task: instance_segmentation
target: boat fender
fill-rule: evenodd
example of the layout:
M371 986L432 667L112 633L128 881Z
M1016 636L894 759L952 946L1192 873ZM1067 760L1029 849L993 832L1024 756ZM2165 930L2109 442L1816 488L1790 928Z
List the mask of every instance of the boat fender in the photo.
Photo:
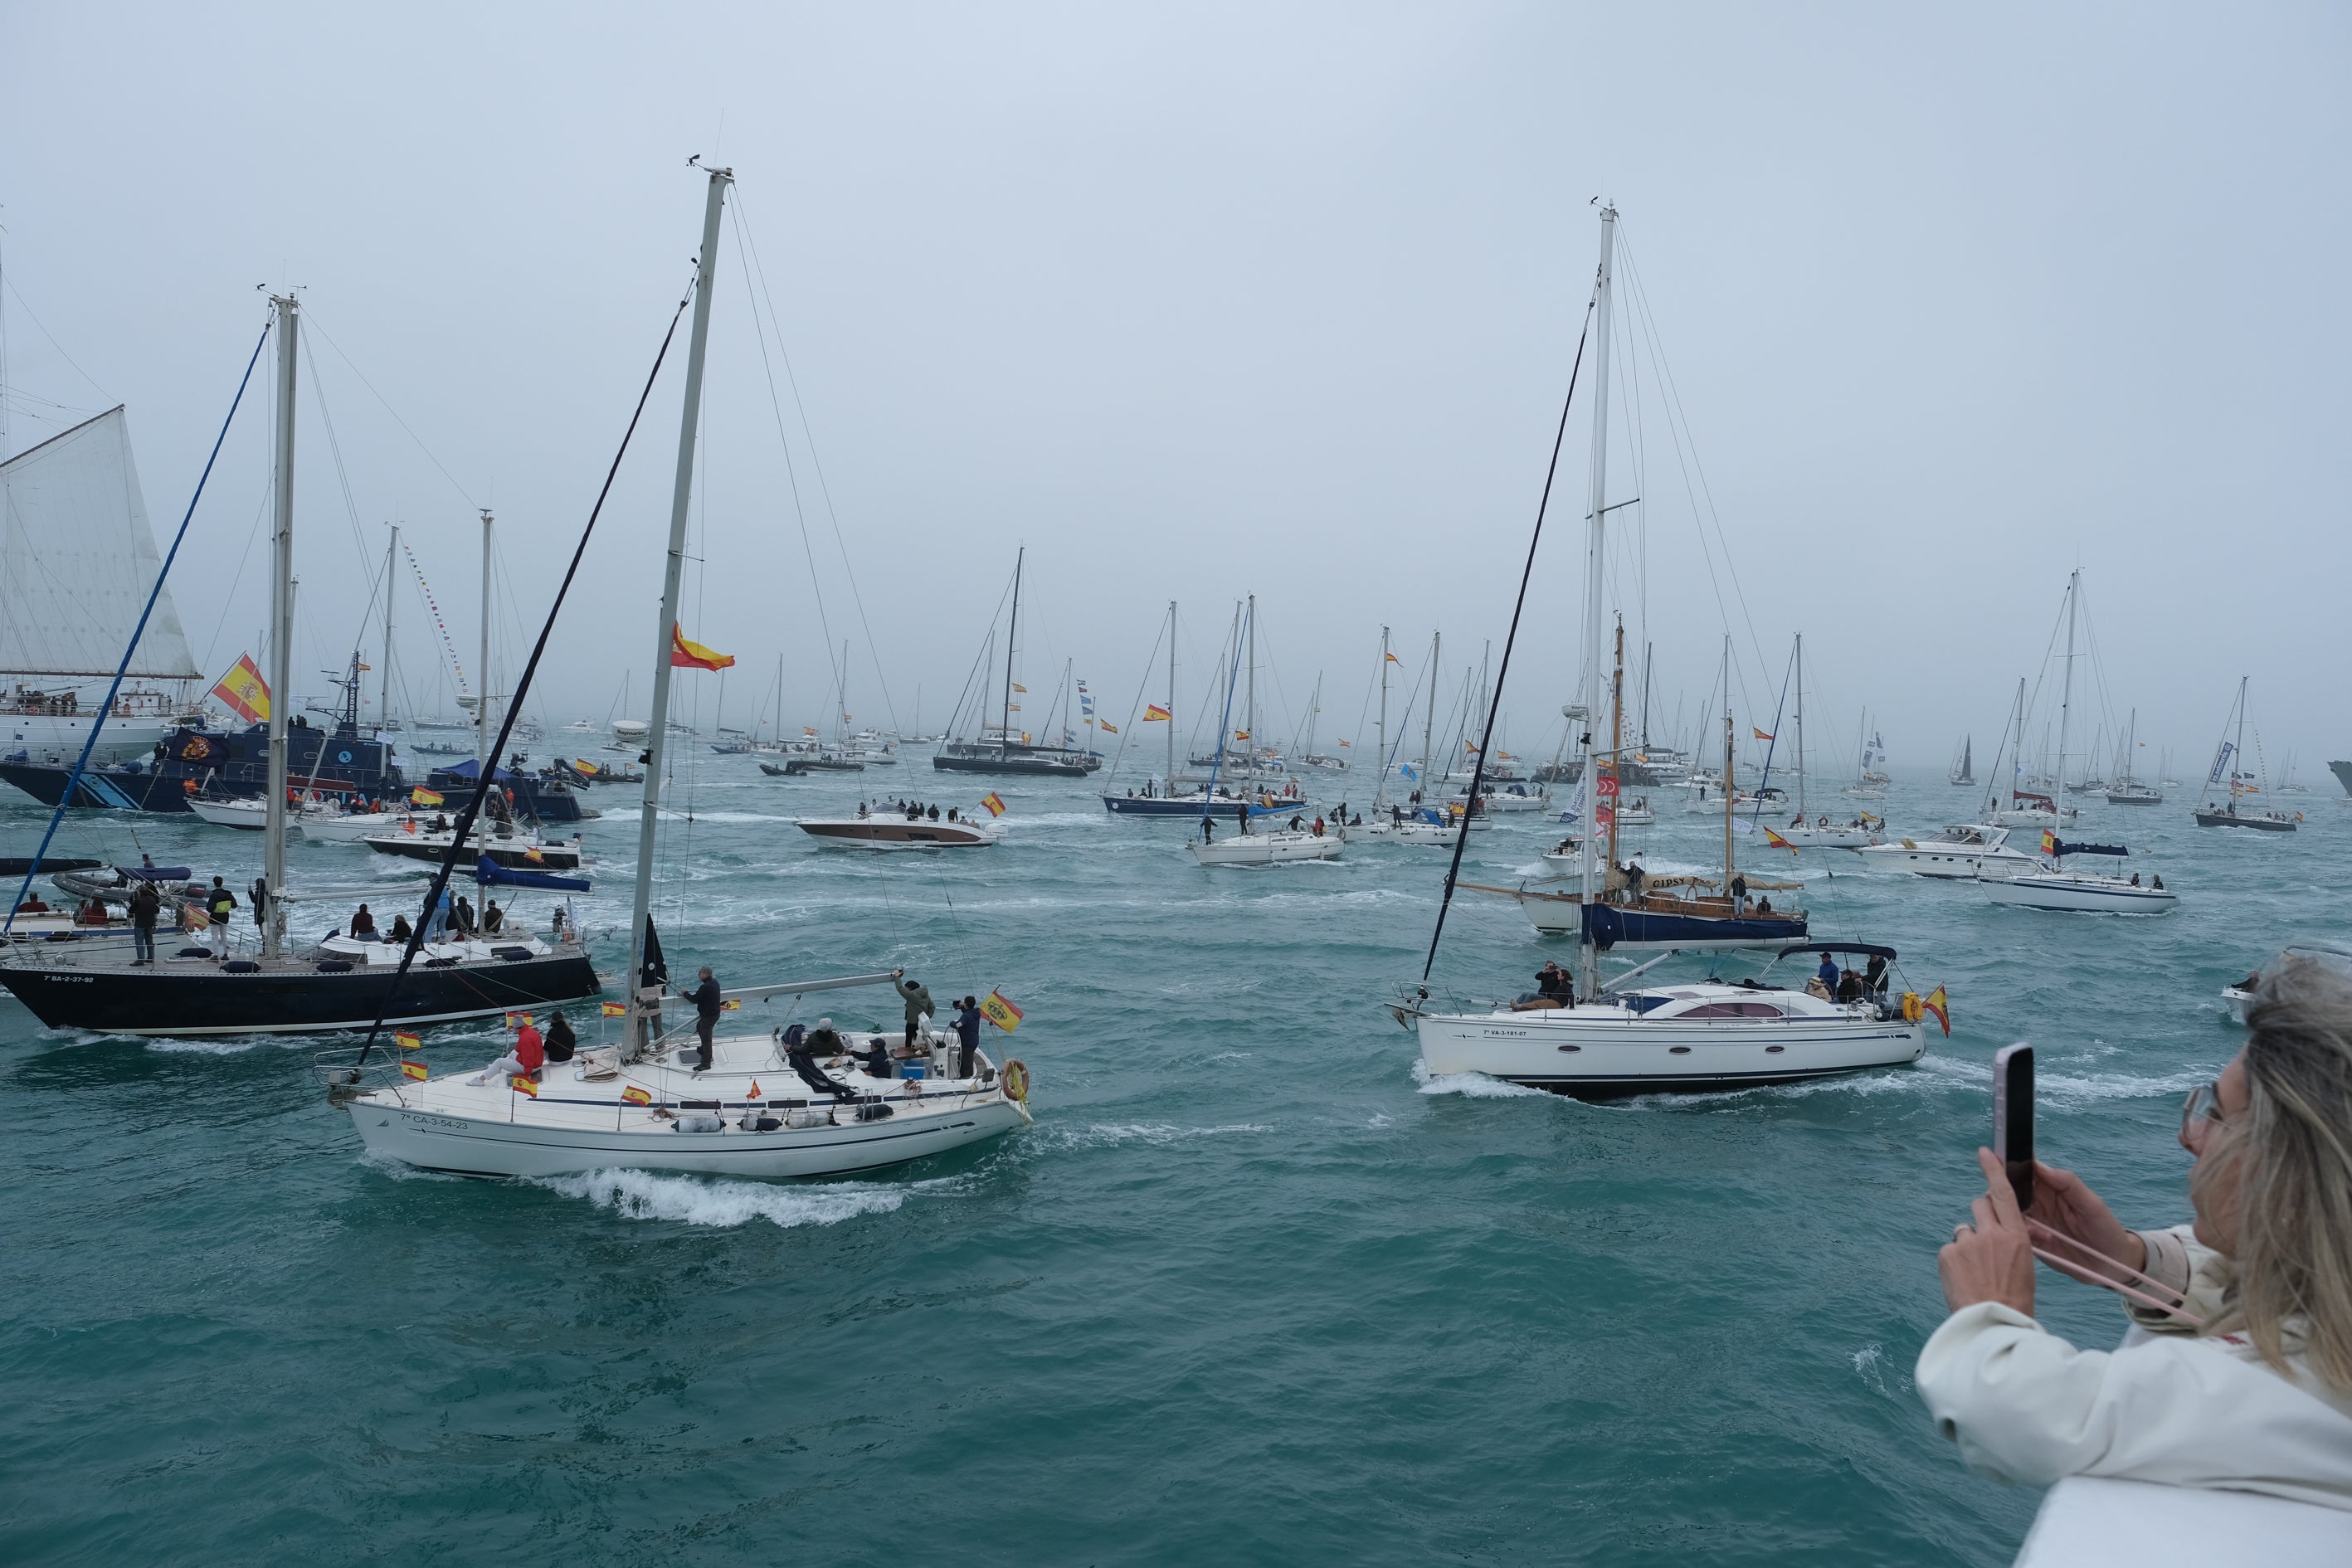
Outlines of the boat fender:
M231 973L257 973L260 967L257 962L247 960L229 960L223 963L220 966L222 972Z
M320 973L348 973L353 968L352 963L345 960L326 960L319 963L316 967Z
M194 958L207 958L211 956L211 949L200 946L189 946L181 948L174 956L184 959Z
M530 949L522 946L500 946L493 949L493 955L503 962L515 962L526 960L532 956Z
M1916 851L1917 846L1912 838L1905 837L1900 840L1901 845L1906 850Z
M761 1132L777 1131L783 1126L782 1120L773 1116L757 1116L746 1115L738 1123L739 1129L745 1131L758 1131Z
M708 1114L683 1115L675 1120L675 1130L682 1133L715 1133L723 1131L725 1123L719 1116Z
M457 966L458 961L456 957L436 957L425 960L425 968L433 969L451 968Z
M894 1113L893 1108L886 1103L871 1102L859 1105L856 1110L856 1119L860 1121L873 1121L890 1118Z
M1906 1022L1916 1023L1924 1017L1924 1008L1921 999L1916 992L1907 991L1903 994L1901 1000L1901 1016Z
M1007 1059L1002 1070L1002 1086L1005 1098L1025 1103L1030 1089L1029 1074L1024 1063L1019 1058Z
M787 1112L784 1124L794 1129L804 1129L832 1124L833 1119L831 1110L802 1109Z

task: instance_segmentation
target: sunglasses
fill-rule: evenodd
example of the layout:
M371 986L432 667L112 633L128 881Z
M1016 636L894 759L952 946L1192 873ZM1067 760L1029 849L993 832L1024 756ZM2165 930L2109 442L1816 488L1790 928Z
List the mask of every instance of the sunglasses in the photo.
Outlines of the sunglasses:
M2183 1104L2180 1126L2180 1138L2186 1143L2193 1144L2201 1141L2210 1129L2210 1125L2222 1122L2225 1119L2220 1099L2217 1080L2198 1087L2189 1093Z

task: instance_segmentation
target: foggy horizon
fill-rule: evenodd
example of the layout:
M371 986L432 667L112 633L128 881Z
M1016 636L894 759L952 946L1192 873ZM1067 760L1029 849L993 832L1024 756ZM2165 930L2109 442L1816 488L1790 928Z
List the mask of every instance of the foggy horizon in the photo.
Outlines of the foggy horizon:
M499 517L493 686L520 669L690 270L705 184L689 154L736 172L719 258L683 629L740 661L727 679L679 671L677 719L831 730L841 642L856 725L935 731L975 666L1024 547L1020 672L1035 721L1067 662L1148 763L1165 739L1129 715L1164 694L1166 605L1182 605L1178 739L1210 743L1198 715L1237 599L1258 595L1261 717L1287 742L1321 674L1320 740L1368 756L1381 626L1392 628L1400 704L1442 629L1441 739L1464 674L1502 646L1590 294L1603 201L1622 212L1610 479L1610 605L1655 653L1652 730L1694 731L1729 635L1737 724L1774 730L1793 636L1805 637L1807 752L1816 778L1850 768L1865 709L1900 770L1943 766L1966 733L1984 778L2021 677L2039 688L2028 752L2057 710L2052 637L2075 566L2087 615L2069 756L2136 708L2147 765L2200 781L2243 674L2263 763L2326 789L2325 760L2352 753L2352 707L2316 656L2346 571L2346 69L2352 21L2321 6L2203 13L1607 16L1501 7L1108 15L1081 10L740 13L729 27L651 35L619 15L433 13L398 25L256 8L221 18L18 14L5 23L10 158L0 178L7 456L121 403L158 544L167 547L267 312L267 289L299 289L305 316L296 461L299 699L354 648L376 665L386 522L399 521L475 679L481 507ZM526 708L547 724L646 714L684 356L680 331ZM265 354L171 579L206 683L262 646L271 412ZM1525 763L1549 761L1578 681L1591 394L1587 351L1505 700L1503 742ZM407 708L454 715L446 663L404 562L394 609ZM106 59L108 110L57 62Z

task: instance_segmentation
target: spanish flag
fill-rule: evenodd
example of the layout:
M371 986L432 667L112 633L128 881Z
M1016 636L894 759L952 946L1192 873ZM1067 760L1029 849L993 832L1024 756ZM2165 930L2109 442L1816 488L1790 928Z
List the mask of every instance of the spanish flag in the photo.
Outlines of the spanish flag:
M721 1005L723 1010L732 1011L740 1010L742 1004L740 998L723 1000Z
M1387 662L1402 663L1401 659L1393 652L1390 652L1385 655Z
M1771 847L1788 848L1793 854L1797 852L1797 847L1768 826L1762 829L1766 843Z
M733 657L719 653L685 637L680 626L674 623L669 663L674 668L691 668L715 671L730 667L736 662Z
M237 662L210 692L248 722L265 722L270 715L270 692L250 654L242 656Z
M427 1079L429 1076L429 1070L426 1065L420 1061L410 1060L401 1063L401 1070L406 1078L420 1081Z
M1948 1009L1948 999L1945 986L1940 984L1924 999L1922 1005L1925 1011L1935 1016L1940 1026L1946 1037L1949 1037L1951 1032Z
M631 1086L622 1089L621 1098L624 1102L633 1105L642 1106L650 1104L652 1098L649 1092L641 1087Z
M1106 721L1097 722L1099 730L1106 733L1115 734L1118 733L1118 727Z
M1764 742L1770 742L1775 739L1774 735L1751 725L1751 730L1754 739Z
M539 1085L528 1077L517 1075L509 1079L509 1084L512 1089L535 1100L539 1095Z
M2056 856L2058 852L2058 842L2053 832L2046 829L2042 833L2041 842L2042 852L2046 855Z
M623 1016L626 1015L627 1009L625 1004L613 1003L604 1003L602 1006L602 1016L609 1017Z
M1172 721L1172 715L1170 710L1159 704L1148 704L1144 716L1144 721Z
M416 1034L404 1031L396 1031L394 1037L396 1047L403 1050L415 1050L421 1048L421 1039Z
M1251 739L1251 731L1244 730L1234 731L1234 739L1238 741L1245 741Z
M415 805L437 807L445 805L445 797L442 794L418 784L412 789L410 799Z
M1342 739L1337 742L1339 747L1344 748L1350 748L1351 744L1349 741Z
M1012 684L1012 690L1025 694L1028 689L1024 685L1015 682Z
M597 765L586 758L575 759L572 765L573 771L583 775L593 777L597 772Z
M747 1095L748 1100L758 1100L763 1098L762 1092L756 1078L750 1086Z
M518 1029L532 1023L531 1014L526 1012L509 1012L505 1016L506 1026Z
M984 796L981 804L988 810L992 817L1002 816L1007 808L997 793L992 792Z
M998 991L992 989L991 994L981 1003L981 1011L990 1021L1007 1032L1016 1030L1024 1016L1022 1009L1002 996Z
M544 857L541 847L534 846L526 847L525 856L527 861L536 864L543 862Z

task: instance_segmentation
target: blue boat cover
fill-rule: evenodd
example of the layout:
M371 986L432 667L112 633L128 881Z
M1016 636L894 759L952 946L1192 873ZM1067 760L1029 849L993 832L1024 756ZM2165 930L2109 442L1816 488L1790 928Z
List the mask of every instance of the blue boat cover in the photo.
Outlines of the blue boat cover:
M491 859L478 859L475 868L475 879L478 886L504 885L540 889L584 892L592 890L592 882L587 879L561 877L547 873L521 870L503 866Z

